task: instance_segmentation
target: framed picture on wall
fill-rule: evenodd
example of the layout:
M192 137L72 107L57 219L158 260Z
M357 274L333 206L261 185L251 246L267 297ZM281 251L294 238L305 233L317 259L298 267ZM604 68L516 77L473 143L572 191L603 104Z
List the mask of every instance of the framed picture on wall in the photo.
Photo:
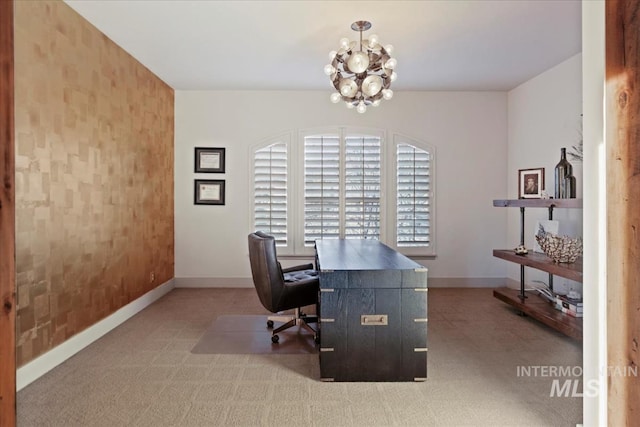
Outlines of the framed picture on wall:
M195 173L225 173L225 148L195 147Z
M522 199L531 198L541 198L545 188L544 179L544 168L537 168L533 169L521 169L518 173L518 197Z
M225 180L200 180L196 179L194 182L194 204L199 205L225 205Z

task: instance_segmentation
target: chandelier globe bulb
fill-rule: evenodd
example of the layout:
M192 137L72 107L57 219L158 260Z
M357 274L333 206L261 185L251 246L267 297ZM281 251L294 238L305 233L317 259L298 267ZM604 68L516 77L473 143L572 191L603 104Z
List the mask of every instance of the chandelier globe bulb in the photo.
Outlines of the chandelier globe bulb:
M362 73L368 69L370 63L369 58L367 54L363 52L355 52L350 55L347 64L350 70L355 73Z
M339 92L335 92L331 94L330 98L331 102L336 103L340 102L340 101L342 98L341 94Z
M336 72L336 69L331 64L327 64L324 68L324 73L328 76L329 76Z
M395 58L391 58L385 63L384 67L389 69L393 69L395 68L397 64L397 60Z
M361 100L358 104L356 108L357 112L362 114L366 112L367 108L364 102L364 101Z
M354 97L358 91L358 87L355 81L343 77L340 81L339 86L340 92L342 96L350 98Z
M383 82L381 77L377 75L370 75L363 80L362 87L362 91L368 96L372 97L376 95L382 88Z

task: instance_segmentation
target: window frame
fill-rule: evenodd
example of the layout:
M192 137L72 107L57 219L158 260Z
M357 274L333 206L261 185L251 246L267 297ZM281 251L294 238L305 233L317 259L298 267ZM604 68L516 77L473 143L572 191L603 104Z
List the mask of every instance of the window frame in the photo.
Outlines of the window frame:
M385 147L389 145L386 141L386 134L384 130L358 127L326 127L322 128L303 129L298 132L297 145L298 151L296 161L298 168L295 178L297 186L296 206L304 206L305 173L304 168L304 142L306 137L333 136L338 137L340 146L339 177L340 186L339 195L339 215L340 238L344 238L345 216L345 159L346 137L357 137L362 136L380 138L380 172L381 176L380 185L380 241L383 242L387 235L385 201L386 187L385 172L386 159ZM315 252L313 247L305 245L304 226L305 222L304 209L299 209L296 216L297 226L297 233L294 248L295 255L302 255L313 256Z
M307 258L314 256L314 248L304 244L304 206L305 172L304 157L305 153L304 138L310 136L337 136L340 141L340 235L344 238L345 216L345 153L346 137L362 136L380 138L380 241L390 247L407 256L418 257L436 257L436 150L434 146L399 133L392 133L376 128L337 126L309 128L285 133L266 139L252 146L249 154L251 195L250 224L255 232L255 175L254 164L256 151L277 143L284 143L287 148L287 246L278 246L278 254L282 256ZM397 150L399 144L407 144L428 152L430 157L429 170L430 183L429 200L430 207L429 226L430 246L408 247L397 247Z
M255 185L255 169L254 169L256 153L261 150L278 143L285 143L287 155L286 163L287 167L286 216L286 227L287 245L277 245L278 255L295 255L294 248L294 242L297 237L295 234L295 228L292 223L294 215L293 210L293 194L292 186L294 179L292 167L292 159L293 137L292 133L284 133L264 140L250 147L249 163L251 192L252 197L251 202L251 209L249 209L251 232L257 231L255 219L256 200Z
M395 133L392 137L392 142L389 146L391 153L390 157L393 161L393 165L392 176L386 177L390 180L393 180L394 190L390 195L390 201L387 207L390 214L389 218L390 238L394 248L399 252L407 256L427 256L431 257L436 255L436 203L435 199L436 191L436 151L434 146L404 135ZM429 167L430 186L429 197L430 214L429 219L429 231L430 242L429 246L403 247L397 247L397 213L398 193L396 185L397 173L397 151L400 144L410 145L427 152L430 158Z

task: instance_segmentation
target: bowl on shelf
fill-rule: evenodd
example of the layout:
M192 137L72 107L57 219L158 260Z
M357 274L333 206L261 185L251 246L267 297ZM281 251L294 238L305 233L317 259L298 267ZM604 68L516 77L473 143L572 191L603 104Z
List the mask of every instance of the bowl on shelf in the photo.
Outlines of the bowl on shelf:
M574 238L567 236L559 236L545 231L541 225L535 237L543 252L556 263L572 263L576 261L576 259L582 255L582 250L583 246L581 238Z

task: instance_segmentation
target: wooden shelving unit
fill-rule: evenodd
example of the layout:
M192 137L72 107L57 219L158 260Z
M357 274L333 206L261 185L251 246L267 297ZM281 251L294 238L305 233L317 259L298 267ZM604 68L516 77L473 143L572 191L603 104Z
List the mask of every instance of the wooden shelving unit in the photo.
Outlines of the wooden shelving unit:
M582 257L572 263L555 263L544 254L530 252L525 255L516 255L514 250L494 249L493 256L520 265L521 271L520 290L505 288L495 289L493 293L495 297L537 320L575 339L582 340L582 318L576 318L557 310L547 301L535 293L525 292L524 279L524 268L528 267L549 273L551 284L553 275L563 277L573 281L582 282L583 275ZM552 219L553 209L558 208L582 208L582 199L516 199L512 200L493 200L494 207L520 207L521 219L521 244L524 244L524 218L525 208L547 208L549 212L549 219Z
M538 295L534 292L526 292L527 298L522 300L518 290L507 288L500 288L493 291L494 297L514 307L533 318L550 327L570 337L580 340L582 339L583 325L582 318L575 318L555 309L549 302Z
M493 201L493 207L499 207L544 208L582 208L582 199L499 199Z
M513 250L494 249L493 256L525 266L533 268L550 273L554 275L578 282L582 282L583 275L582 272L582 258L578 258L575 262L570 264L560 263L556 263L544 254L531 252L525 255L516 255Z

